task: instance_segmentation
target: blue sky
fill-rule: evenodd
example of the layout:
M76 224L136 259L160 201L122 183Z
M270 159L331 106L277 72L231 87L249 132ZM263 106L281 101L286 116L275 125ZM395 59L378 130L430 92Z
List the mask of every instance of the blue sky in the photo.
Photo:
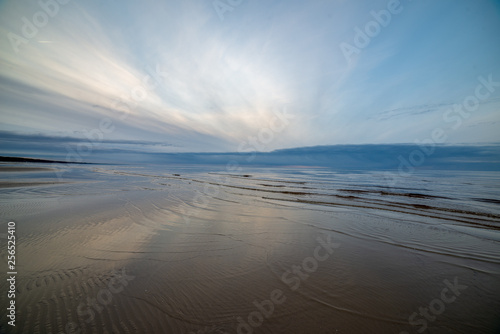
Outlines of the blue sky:
M0 130L3 138L45 137L71 142L68 138L86 138L86 133L108 146L140 144L155 152L236 151L250 141L248 137L261 138L258 148L263 151L304 146L345 144L411 143L427 139L437 127L446 132L446 144L500 142L500 87L496 87L460 124L445 121L443 117L451 107L474 95L479 76L500 83L500 1L424 0L378 1L279 1L221 0L214 5L212 0L174 1L86 0L56 1L13 1L0 1ZM363 30L374 20L371 10L379 13L391 6L396 9L387 22L372 31L369 43L347 58L341 48L342 43L355 47L356 28ZM286 123L277 125L276 112L291 115Z

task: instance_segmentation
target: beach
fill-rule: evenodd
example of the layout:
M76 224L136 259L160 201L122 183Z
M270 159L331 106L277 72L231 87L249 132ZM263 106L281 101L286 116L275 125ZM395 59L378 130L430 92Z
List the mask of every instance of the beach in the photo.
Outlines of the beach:
M355 333L498 333L500 301L500 172L422 172L400 180L395 186L389 187L381 171L341 172L326 168L282 167L256 167L228 171L225 166L99 165L72 165L56 167L40 163L5 163L0 169L1 233L6 242L7 222L14 222L16 229L15 326L1 324L1 333ZM5 245L0 252L6 265L8 254ZM7 292L9 282L3 279L0 289Z

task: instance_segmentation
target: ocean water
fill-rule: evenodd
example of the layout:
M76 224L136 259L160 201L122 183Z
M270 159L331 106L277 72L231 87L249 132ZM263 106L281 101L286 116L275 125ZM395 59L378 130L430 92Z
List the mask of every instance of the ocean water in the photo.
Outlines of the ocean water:
M30 164L4 164L0 171L1 233L6 234L8 221L16 222L17 260L16 327L1 324L1 332L26 333L128 333L499 333L500 321L500 172L422 171L398 177L383 171L339 171L326 168L294 167L255 167L236 170L225 166L99 165L52 165ZM7 264L7 252L4 246L0 251L3 261ZM9 287L3 281L2 292Z

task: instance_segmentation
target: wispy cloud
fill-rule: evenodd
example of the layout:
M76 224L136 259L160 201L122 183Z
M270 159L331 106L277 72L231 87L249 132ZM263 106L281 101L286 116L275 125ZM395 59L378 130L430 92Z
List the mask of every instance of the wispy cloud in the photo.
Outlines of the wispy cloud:
M338 1L327 2L271 1L263 3L244 2L222 22L210 2L144 1L99 2L91 0L83 2L71 1L60 7L56 14L15 52L8 38L1 38L0 45L1 129L26 133L43 133L49 135L70 134L96 127L103 118L111 118L117 130L107 136L109 140L143 140L172 143L186 150L234 150L243 141L268 125L275 109L287 104L295 109L296 121L270 148L339 143L410 141L418 133L408 129L390 133L374 124L381 121L391 122L392 129L405 127L400 125L405 116L425 117L445 104L457 100L470 89L477 75L493 73L495 78L500 78L500 47L494 42L500 26L494 0L471 4L466 2L412 3L378 35L354 62L347 64L339 47L340 42L353 39L355 26L366 23L371 10L386 7L386 1L377 1L367 5ZM37 2L4 1L0 5L0 34L5 37L13 33L23 37L23 19L32 20L34 14L42 10ZM482 28L462 31L460 20L480 24ZM485 105L477 113L491 118L493 105ZM449 24L455 26L457 39L447 40ZM479 132L468 141L494 140ZM455 9L446 18L438 15L451 6ZM453 60L436 72L436 68L444 58ZM435 49L440 40L446 41L446 49ZM430 27L421 26L421 18L426 17ZM466 44L474 51L458 52Z

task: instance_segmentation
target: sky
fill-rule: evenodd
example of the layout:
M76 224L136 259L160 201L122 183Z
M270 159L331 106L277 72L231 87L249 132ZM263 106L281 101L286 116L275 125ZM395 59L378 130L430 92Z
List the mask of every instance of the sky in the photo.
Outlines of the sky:
M211 152L262 151L318 145L410 143L440 139L440 144L479 144L500 142L500 1L430 0L372 1L320 0L192 0L188 1L150 0L58 0L0 0L0 126L1 154L37 151L44 142L47 147L72 147L83 152L89 145L157 152Z

